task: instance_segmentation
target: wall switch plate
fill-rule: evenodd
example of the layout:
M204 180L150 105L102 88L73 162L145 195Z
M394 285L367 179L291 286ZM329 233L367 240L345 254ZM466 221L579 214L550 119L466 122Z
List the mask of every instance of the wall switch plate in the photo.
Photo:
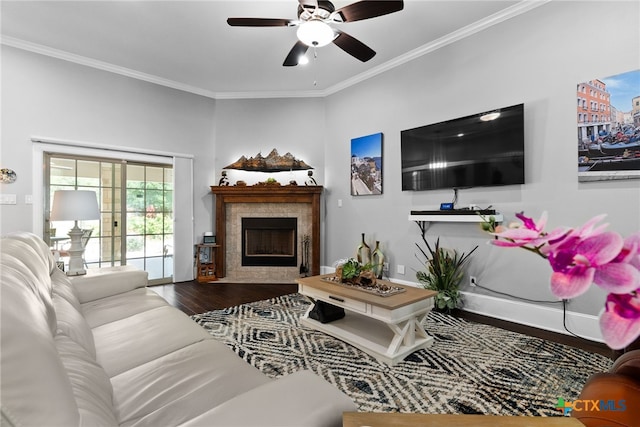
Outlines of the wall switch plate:
M17 202L17 198L16 194L0 194L0 205L15 205Z

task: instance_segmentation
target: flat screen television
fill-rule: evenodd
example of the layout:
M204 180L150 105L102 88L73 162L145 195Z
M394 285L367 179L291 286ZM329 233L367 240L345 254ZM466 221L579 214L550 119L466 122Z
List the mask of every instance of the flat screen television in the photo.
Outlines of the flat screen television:
M402 191L414 191L512 185L524 183L524 104L520 104L508 107L406 130L401 132Z

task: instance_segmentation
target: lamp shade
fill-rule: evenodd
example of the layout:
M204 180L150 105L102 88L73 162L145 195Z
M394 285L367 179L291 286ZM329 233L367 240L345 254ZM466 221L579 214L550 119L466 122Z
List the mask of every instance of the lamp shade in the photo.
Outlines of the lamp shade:
M78 190L57 190L54 195L50 219L54 221L68 221L93 220L100 219L100 211L98 206L96 193L94 191Z

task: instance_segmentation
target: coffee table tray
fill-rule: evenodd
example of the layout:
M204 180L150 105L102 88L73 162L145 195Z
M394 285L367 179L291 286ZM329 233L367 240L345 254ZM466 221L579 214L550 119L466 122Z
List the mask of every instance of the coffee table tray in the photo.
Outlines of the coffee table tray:
M336 276L329 276L327 277L323 277L322 280L328 282L351 289L355 289L382 297L386 297L398 294L406 291L406 289L398 286L389 285L377 282L372 285L368 285L345 283L341 282Z

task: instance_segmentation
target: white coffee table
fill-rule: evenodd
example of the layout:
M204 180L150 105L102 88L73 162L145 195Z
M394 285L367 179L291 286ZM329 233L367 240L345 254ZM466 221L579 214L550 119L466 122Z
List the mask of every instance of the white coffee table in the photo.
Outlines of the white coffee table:
M422 325L433 305L433 298L437 292L409 286L404 286L384 281L379 282L392 286L402 287L406 291L390 296L380 296L351 287L344 286L324 279L333 275L323 275L298 279L299 292L312 300L321 300L345 309L345 318L324 324L308 317L312 307L301 318L302 325L321 331L344 341L358 348L379 360L391 365L397 364L414 351L430 346L433 340L427 333Z

